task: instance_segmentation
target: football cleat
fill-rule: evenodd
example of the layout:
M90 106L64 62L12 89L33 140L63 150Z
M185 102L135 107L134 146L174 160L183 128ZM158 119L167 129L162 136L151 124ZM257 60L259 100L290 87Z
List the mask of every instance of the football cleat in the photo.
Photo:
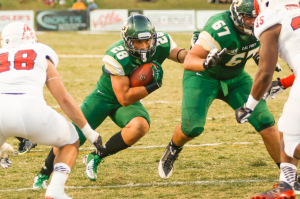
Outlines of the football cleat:
M159 163L158 169L160 177L164 179L165 179L169 178L172 174L174 166L175 159L176 161L178 157L178 156L182 149L182 148L177 150L175 149L169 144L165 150L165 151Z
M3 169L7 169L10 165L11 167L12 162L7 158L0 158L0 165Z
M26 139L23 139L19 144L19 148L17 154L24 154L30 151L31 149L36 147L37 145L37 144L30 141Z
M296 174L296 178L294 186L294 191L296 195L300 195L300 185L299 181L300 179L298 175L299 174Z
M45 189L47 188L47 184L49 177L46 175L44 175L40 173L34 178L33 188Z
M46 191L45 198L46 199L72 199L71 197L67 196L67 195L64 191L64 187L62 186L52 185L50 184Z
M96 181L97 177L97 168L100 163L104 161L97 155L95 155L91 153L84 157L83 162L84 163L86 164L86 169L85 173L88 178L93 181Z
M290 185L285 182L281 181L277 186L276 188L270 191L265 192L252 196L251 199L294 199L296 198L296 194L295 194L293 189Z

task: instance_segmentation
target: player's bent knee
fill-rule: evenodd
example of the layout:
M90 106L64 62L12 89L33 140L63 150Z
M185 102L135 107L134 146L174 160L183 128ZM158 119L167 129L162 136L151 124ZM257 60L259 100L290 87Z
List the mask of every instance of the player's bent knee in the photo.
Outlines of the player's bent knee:
M134 118L129 122L128 127L136 129L136 130L141 133L139 134L145 135L149 130L149 124L147 120L145 118L141 117L137 117L135 118Z
M194 138L200 135L204 130L204 128L202 127L194 127L194 128L187 130L182 129L183 132L187 137Z
M249 119L250 124L255 128L257 132L259 132L268 128L275 125L275 121L273 116L270 112L266 111L258 113L254 113Z

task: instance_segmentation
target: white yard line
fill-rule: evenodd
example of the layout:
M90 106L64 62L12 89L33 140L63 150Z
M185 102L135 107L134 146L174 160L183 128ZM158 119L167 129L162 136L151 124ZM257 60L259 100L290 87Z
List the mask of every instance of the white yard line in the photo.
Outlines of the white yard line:
M71 189L90 188L115 188L134 187L145 187L164 186L170 186L189 185L195 185L210 184L229 183L248 183L267 182L271 182L279 180L277 179L266 179L264 180L231 180L211 181L196 181L176 182L158 182L142 183L138 183L136 184L132 183L121 185L108 185L88 186L65 186L66 189ZM37 190L33 188L23 188L19 189L0 189L0 192L11 192L18 191L35 190Z
M191 145L183 145L186 147L198 147L211 146L228 145L246 145L255 144L252 142L238 142L234 143L211 143L207 144ZM168 145L159 145L155 146L141 146L126 148L129 149L142 149L159 148L164 148ZM94 149L93 147L81 147L80 150L89 150ZM263 144L263 142L262 142L258 142L256 143Z

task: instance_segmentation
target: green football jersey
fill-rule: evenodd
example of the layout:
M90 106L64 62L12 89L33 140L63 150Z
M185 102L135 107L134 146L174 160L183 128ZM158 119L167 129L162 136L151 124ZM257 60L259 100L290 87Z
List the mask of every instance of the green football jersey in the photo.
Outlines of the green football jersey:
M247 60L251 58L256 54L259 49L260 45L259 41L253 36L251 36L244 34L239 30L236 27L230 16L230 11L225 11L225 12L212 16L208 21L205 26L203 30L200 34L198 40L196 44L201 44L206 51L211 51L215 47L220 50L227 47L227 51L221 60L215 67L205 71L194 73L194 75L200 75L210 77L214 79L221 80L225 80L233 78L239 75L244 69ZM193 74L192 72L189 74Z
M112 87L110 75L125 76L130 77L132 71L143 64L144 64L140 59L133 56L128 53L125 48L124 40L119 40L108 48L103 59L104 64L102 67L102 75L96 86L92 92L101 93L103 97L106 97L111 100L115 103L119 103L118 102ZM172 40L171 36L166 33L162 32L157 32L157 45L156 50L153 56L147 60L147 63L154 62L154 61L162 64L169 55L171 50L176 47L176 43Z

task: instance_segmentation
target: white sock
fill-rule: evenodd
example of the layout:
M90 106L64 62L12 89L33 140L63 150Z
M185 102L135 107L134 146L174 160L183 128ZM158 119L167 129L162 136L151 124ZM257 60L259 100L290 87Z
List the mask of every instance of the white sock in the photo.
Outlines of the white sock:
M280 166L281 171L279 181L283 181L287 183L292 187L294 187L295 180L296 176L297 168L296 166L290 163L281 163Z
M52 178L50 185L55 185L64 186L65 183L71 170L69 166L67 164L63 163L56 163L54 166L54 170Z

